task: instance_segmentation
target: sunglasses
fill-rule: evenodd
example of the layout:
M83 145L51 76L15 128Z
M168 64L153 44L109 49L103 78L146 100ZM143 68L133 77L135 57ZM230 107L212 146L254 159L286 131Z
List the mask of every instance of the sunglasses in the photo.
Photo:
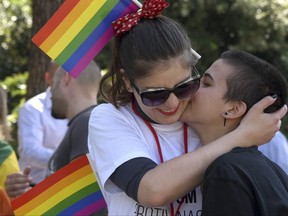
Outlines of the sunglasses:
M196 67L193 66L193 70L195 73L195 75L190 77L186 80L176 85L175 87L171 88L151 88L145 89L140 91L133 81L131 81L131 83L133 87L141 98L143 104L150 107L158 106L164 103L169 97L171 93L173 93L180 99L185 99L190 97L196 93L199 88L200 82L200 75L196 68Z

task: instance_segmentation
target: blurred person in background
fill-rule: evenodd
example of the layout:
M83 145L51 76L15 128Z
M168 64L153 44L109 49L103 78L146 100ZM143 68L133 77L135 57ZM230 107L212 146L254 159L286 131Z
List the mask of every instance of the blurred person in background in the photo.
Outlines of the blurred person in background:
M45 75L45 80L49 86L46 91L35 96L25 102L19 112L18 125L18 138L19 144L18 149L20 169L26 174L29 174L31 178L31 185L35 185L44 179L47 172L47 165L50 158L62 140L67 130L67 119L59 120L52 117L51 112L52 103L51 100L51 84L54 74L58 67L58 65L52 60Z
M51 89L52 99L51 115L57 119L69 119L68 129L60 144L54 153L49 159L47 167L49 171L45 173L45 177L51 174L69 163L78 157L88 153L87 141L88 131L88 122L91 110L97 105L97 97L100 79L101 79L101 74L100 69L95 62L91 62L81 74L76 79L70 76L66 71L59 67L56 71L53 79L53 83ZM13 198L18 196L28 190L30 180L29 173L16 173L9 175L6 180L5 185L8 195Z
M51 88L52 96L52 116L58 119L69 119L68 129L64 137L59 146L51 157L48 164L48 171L47 175L50 175L68 164L77 158L88 153L87 136L88 138L88 123L91 112L97 104L97 97L101 75L101 71L98 65L93 60L76 79L69 75L65 70L60 67L57 69L53 78L53 83ZM19 173L8 175L5 184L6 190L9 196L13 198L20 195L29 189L29 175ZM107 215L107 209L103 209L96 213L96 215Z
M0 86L0 215L11 215L13 214L11 209L10 202L9 198L8 198L4 189L4 182L8 174L16 172L19 172L19 167L16 155L12 147L11 147L8 142L12 139L10 137L9 128L7 124L7 98L6 91L2 88L4 87Z

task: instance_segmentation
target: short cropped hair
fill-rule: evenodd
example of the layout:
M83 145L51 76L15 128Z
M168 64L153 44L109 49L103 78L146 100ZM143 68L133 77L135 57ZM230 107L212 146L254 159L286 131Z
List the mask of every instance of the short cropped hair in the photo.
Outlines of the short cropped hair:
M97 63L96 62L92 60L86 67L76 78L76 82L84 88L90 88L95 89L98 93L101 77L101 70ZM58 80L66 73L68 73L61 67L59 67L57 71L59 72L55 74L56 79Z
M270 95L277 95L277 99L274 103L264 110L264 111L268 113L273 112L277 110L287 103L287 81L283 75L274 66L267 62L247 52L238 50L231 50L223 53L220 58L226 63L230 65L234 68L234 72L230 75L226 81L227 87L227 91L224 97L225 101L237 101L239 100L245 102L247 106L247 111L257 102L264 97Z

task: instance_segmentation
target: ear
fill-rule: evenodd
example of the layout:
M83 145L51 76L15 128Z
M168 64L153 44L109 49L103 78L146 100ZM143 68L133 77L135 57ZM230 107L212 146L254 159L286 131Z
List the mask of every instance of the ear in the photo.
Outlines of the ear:
M53 78L49 72L45 72L44 76L45 80L46 81L48 85L52 85L51 84Z
M62 80L64 83L64 85L69 85L70 82L74 79L76 78L73 78L73 77L68 74L70 73L65 72L63 75Z
M126 74L124 70L125 69L120 69L120 73L122 76L122 80L124 81L127 91L132 92L132 86L130 80Z
M247 105L242 101L239 101L235 102L231 102L227 103L226 110L223 114L223 118L230 119L235 119L241 117L243 117L245 114L247 109Z

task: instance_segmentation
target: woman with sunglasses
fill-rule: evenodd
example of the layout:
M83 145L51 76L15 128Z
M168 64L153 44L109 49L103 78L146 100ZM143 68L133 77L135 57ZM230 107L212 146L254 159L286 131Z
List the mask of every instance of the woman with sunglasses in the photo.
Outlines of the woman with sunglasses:
M199 90L195 93L182 116L187 122L198 133L202 145L208 145L214 140L228 133L236 128L249 109L258 101L262 98L268 95L277 95L277 100L263 111L270 113L280 109L283 105L287 103L287 82L281 73L274 67L270 64L246 52L235 50L223 52L220 58L211 65L204 74L202 78ZM248 148L235 148L231 151L217 158L207 169L203 185L203 207L202 216L207 216L222 215L220 216L242 215L281 216L288 215L288 176L280 167L271 161L260 152L256 146Z
M271 139L275 132L279 129L280 119L286 112L287 107L271 115L263 114L263 109L274 101L272 97L268 97L251 110L241 125L234 131L209 145L200 148L199 139L192 129L178 120L185 109L191 96L199 89L199 75L194 66L198 57L192 52L189 38L183 28L176 22L166 17L158 15L168 5L165 1L153 0L144 2L142 10L135 14L129 14L113 23L116 35L113 47L113 60L111 69L103 78L101 82L101 93L106 95L110 103L97 106L93 111L90 118L89 127L88 144L91 162L107 204L109 215L178 215L200 215L202 203L201 191L198 186L202 182L206 168L216 158L237 146L246 146L264 143ZM107 81L112 82L112 86L107 89L104 85Z

